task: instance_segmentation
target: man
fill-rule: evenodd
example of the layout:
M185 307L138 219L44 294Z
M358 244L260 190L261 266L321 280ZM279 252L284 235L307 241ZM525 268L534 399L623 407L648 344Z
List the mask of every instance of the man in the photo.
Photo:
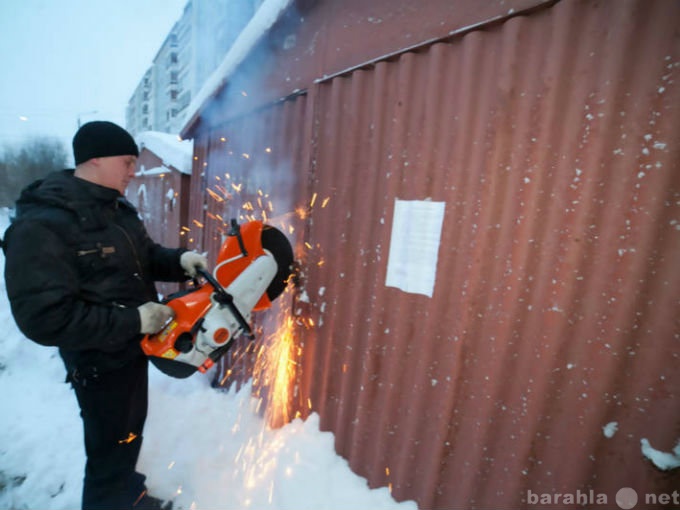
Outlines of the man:
M182 281L196 274L196 267L207 267L205 256L183 249L169 249L154 243L149 237L133 206L122 196L134 175L138 148L128 132L113 123L98 121L84 124L73 137L73 147L76 169L54 173L28 186L22 193L16 205L16 217L4 236L6 286L14 318L24 334L38 343L58 347L81 410L87 459L85 470L82 509L166 509L172 506L146 494L145 476L136 471L147 407L148 365L140 346L142 335L159 331L173 315L173 309L158 303L154 281Z

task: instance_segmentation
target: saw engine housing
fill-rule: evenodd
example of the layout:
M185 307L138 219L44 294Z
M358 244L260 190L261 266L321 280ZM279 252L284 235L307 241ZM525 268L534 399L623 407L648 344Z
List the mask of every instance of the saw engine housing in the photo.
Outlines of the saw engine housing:
M175 317L160 331L152 335L146 335L141 343L142 348L155 366L168 375L179 378L188 377L197 371L205 372L222 356L228 351L234 338L242 334L254 338L250 324L252 312L265 310L271 307L272 301L284 291L292 271L293 257L292 247L282 232L259 221L252 221L239 226L233 219L231 229L219 252L213 273L198 270L205 283L187 291L171 295L165 303L175 311Z

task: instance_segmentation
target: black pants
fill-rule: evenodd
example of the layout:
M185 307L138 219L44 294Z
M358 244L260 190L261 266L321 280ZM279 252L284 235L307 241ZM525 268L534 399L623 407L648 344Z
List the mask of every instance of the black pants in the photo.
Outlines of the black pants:
M87 457L85 472L82 503L82 510L129 509L145 490L145 476L135 470L142 442L142 434L147 413L148 397L148 362L146 357L141 356L121 368L105 373L73 374L70 379L78 400L84 427L85 448Z

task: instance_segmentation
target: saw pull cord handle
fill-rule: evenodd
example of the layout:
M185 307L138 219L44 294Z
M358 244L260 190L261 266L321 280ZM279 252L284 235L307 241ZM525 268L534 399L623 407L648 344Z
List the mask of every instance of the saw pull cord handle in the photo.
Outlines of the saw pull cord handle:
M201 268L197 268L197 274L199 274L214 288L216 296L215 298L218 303L227 306L234 316L242 329L249 339L254 339L254 335L249 324L234 303L232 295L228 293L216 279L207 271Z

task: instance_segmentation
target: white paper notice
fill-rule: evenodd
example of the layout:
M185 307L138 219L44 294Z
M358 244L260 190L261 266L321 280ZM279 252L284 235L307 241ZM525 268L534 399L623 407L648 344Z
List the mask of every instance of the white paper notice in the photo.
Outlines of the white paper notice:
M387 269L386 286L396 287L406 292L422 294L432 297L436 275L436 271L445 207L445 202L419 201L405 201L396 199L395 204Z

